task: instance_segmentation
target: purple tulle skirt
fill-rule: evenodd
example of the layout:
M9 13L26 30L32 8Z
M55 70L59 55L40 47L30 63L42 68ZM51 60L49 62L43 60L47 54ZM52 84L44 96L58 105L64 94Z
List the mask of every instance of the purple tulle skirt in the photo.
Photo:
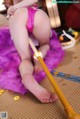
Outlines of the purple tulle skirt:
M20 62L20 58L17 51L16 50L12 40L11 39L9 28L0 28L0 88L2 89L6 89L19 93L24 94L28 91L22 83L22 80L18 69ZM44 60L50 71L58 66L58 64L62 61L64 54L64 52L58 39L57 36L56 32L53 29L52 31L52 38L50 40L50 48L45 57ZM45 78L45 73L42 71L38 73L34 73L33 75L35 79L39 82L43 79Z

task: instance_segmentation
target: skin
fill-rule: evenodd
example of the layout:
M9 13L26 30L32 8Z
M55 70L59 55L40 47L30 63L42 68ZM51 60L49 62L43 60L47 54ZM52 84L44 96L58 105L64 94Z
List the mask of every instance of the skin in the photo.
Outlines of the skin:
M15 5L8 9L8 14L11 15L9 19L9 23L11 35L13 39L13 41L18 52L21 58L21 62L19 68L20 73L22 78L22 82L27 89L41 102L44 103L54 102L57 98L56 94L54 94L50 92L46 89L37 83L37 82L32 75L34 71L37 72L41 70L43 70L42 69L38 61L39 60L34 60L34 67L31 61L31 56L29 46L29 37L28 32L26 28L27 21L28 17L28 11L26 7L25 9L25 6L29 6L33 4L38 1L32 0L23 0L23 1ZM51 28L50 21L48 17L45 12L41 11L43 10L38 10L35 15L34 20L34 22L33 35L37 38L40 45L40 46L38 50L42 52L43 56L44 57L45 57L47 50L48 52L49 46L49 41Z

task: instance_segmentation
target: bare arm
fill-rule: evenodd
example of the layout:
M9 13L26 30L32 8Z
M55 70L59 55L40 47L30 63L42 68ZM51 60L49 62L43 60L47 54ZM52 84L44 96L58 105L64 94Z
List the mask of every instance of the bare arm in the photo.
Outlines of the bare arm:
M15 11L19 8L23 7L27 7L32 5L37 2L39 1L37 0L13 0L14 4L13 6L9 7L8 11L7 12L8 16L7 17L9 20L9 16L13 15ZM18 3L17 4L17 2L18 2Z
M13 0L13 3L14 5L22 1L23 0Z
M15 3L14 3L15 5L14 5L15 8L20 8L20 7L27 7L27 6L30 6L35 3L38 2L38 0L23 0L21 2L19 2L20 0L14 0ZM19 3L17 3L18 1ZM17 3L17 4L16 3Z

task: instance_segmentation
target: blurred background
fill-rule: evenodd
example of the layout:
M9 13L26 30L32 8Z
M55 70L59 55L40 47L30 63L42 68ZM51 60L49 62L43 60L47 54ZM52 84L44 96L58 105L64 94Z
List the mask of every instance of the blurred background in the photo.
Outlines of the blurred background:
M53 26L51 27L56 28L60 28L65 29L63 28L68 29L70 27L76 30L79 30L80 28L80 3L78 4L72 4L74 3L70 4L64 4L58 3L60 4L57 4L58 13L60 20L61 23L57 26L59 27ZM43 10L50 16L51 12L53 15L55 14L56 14L55 8L56 10L55 6L48 6L50 5L48 4L53 5L49 2L53 2L50 0L39 0L37 4L39 8ZM13 5L13 0L0 0L0 15L6 15L8 7L11 5ZM52 11L50 11L48 10L52 8L49 7L53 7ZM56 15L55 15L56 18L58 16ZM53 21L54 23L54 19L53 17ZM56 23L58 22L57 20ZM22 0L18 0L20 1ZM48 5L46 5L47 3Z

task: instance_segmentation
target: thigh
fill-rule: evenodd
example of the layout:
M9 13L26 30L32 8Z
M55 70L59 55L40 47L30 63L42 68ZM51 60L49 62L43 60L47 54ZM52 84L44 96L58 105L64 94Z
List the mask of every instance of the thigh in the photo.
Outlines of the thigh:
M40 10L38 10L35 15L34 20L34 27L33 32L34 36L38 39L41 44L43 44L47 42L49 42L50 35L51 29L50 20L48 16L44 11Z
M26 8L22 8L22 9L17 10L14 15L10 18L9 23L11 35L15 46L17 50L20 55L21 59L31 58L30 57L29 42L29 38L27 28L26 30L27 19L28 15L27 17L27 9Z

